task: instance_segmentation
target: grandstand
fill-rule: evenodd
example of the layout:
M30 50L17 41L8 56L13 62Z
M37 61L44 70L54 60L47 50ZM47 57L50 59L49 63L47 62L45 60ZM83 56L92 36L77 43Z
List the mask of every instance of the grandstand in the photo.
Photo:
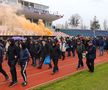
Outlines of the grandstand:
M10 35L15 35L13 36L18 35L18 36L21 35L28 35L32 36L30 35L41 36L51 36L53 35L53 31L51 30L52 28L52 22L59 19L63 17L64 16L57 14L59 13L51 13L49 10L49 6L48 6L41 4L38 3L34 1L28 0L0 0L0 12L1 10L0 19L0 36L3 35L3 36Z
M0 3L12 4L13 5L21 4L22 9L17 12L17 14L24 15L26 18L35 23L38 23L38 20L41 19L44 21L45 26L50 27L52 26L52 22L59 19L63 17L63 15L59 15L58 13L52 12L49 11L49 6L44 5L37 3L34 2L30 0L0 0Z
M95 30L95 32L91 30L87 30L77 29L61 29L60 31L67 34L71 36L78 36L76 35L88 36L92 37L97 36L108 36L108 31L99 30Z

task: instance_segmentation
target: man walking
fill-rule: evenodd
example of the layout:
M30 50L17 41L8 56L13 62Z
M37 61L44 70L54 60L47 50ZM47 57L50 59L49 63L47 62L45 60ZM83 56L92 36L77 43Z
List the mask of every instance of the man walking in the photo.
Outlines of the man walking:
M17 61L16 61L18 56L17 49L16 44L15 46L15 42L12 38L10 41L10 46L9 46L7 54L8 58L8 65L9 65L12 78L12 82L10 83L9 87L14 86L16 83L17 85L17 79L16 66Z
M10 79L9 78L5 71L4 71L2 67L3 59L4 52L3 47L2 40L0 40L0 72L4 75L5 79L6 80Z
M60 48L61 52L62 60L65 60L65 56L66 48L66 43L64 39L65 38L61 38Z
M83 53L85 49L85 48L81 41L79 39L77 42L77 48L76 49L78 57L79 61L78 59L78 64L77 69L79 69L79 68L84 66L83 62L82 58L83 60Z
M25 43L22 43L20 47L21 47L20 56L20 60L19 60L21 68L21 74L23 78L24 82L23 81L22 86L26 86L27 84L27 76L26 71L27 65L30 55L30 54L27 48L26 47Z
M86 56L87 60L86 63L90 72L94 72L94 61L96 57L96 48L93 44L91 40L89 43L88 41L88 45L89 45L87 49L87 53Z

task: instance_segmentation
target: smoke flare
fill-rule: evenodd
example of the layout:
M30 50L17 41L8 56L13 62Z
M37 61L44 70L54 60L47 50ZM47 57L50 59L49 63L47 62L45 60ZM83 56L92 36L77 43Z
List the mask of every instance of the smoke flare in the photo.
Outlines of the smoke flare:
M0 4L0 25L5 27L6 29L4 33L4 35L42 35L51 36L52 34L51 30L45 27L44 23L43 22L41 19L38 21L38 24L34 23L29 20L26 19L24 15L17 15L17 11L22 9L21 5L20 4L14 5L10 6L12 5L4 4Z

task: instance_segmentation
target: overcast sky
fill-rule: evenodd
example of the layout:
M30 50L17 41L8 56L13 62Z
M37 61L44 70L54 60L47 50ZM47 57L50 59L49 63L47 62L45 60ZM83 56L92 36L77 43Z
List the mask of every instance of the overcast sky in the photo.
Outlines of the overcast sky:
M48 5L50 8L50 10L56 12L57 10L60 14L64 14L64 18L56 21L53 23L63 23L67 20L68 20L71 15L77 13L83 18L83 22L87 24L85 25L89 25L89 21L95 16L97 16L97 18L101 21L99 22L103 22L104 19L107 19L108 21L108 0L29 0L31 1L35 1L37 3Z

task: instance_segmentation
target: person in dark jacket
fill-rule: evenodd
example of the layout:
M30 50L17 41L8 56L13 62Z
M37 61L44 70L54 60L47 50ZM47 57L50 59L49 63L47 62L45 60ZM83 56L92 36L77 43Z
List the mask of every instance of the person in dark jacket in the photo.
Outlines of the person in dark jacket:
M72 56L75 57L75 53L76 43L75 39L73 38L71 42L71 46Z
M12 78L12 82L10 83L9 87L13 86L17 83L17 79L16 66L18 54L16 44L15 46L15 41L12 39L10 39L10 47L9 45L7 53L8 59L8 65L9 65Z
M25 41L26 47L29 51L30 53L30 43L31 39L29 38L27 38L26 43Z
M39 62L40 57L40 53L41 49L39 42L36 41L35 44L35 55L34 62L34 66L37 66L37 61L36 63L37 59Z
M104 50L107 52L108 48L108 39L106 37L105 40Z
M0 40L0 72L4 75L5 79L6 80L10 79L9 78L7 74L3 69L2 67L3 59L4 52L3 48L3 44L2 43L1 44L2 40Z
M42 46L41 41L38 41L37 45L36 43L37 50L36 55L36 59L38 59L38 62L37 65L38 63L37 67L39 68L41 64L42 60L41 53L41 48Z
M67 41L67 48L66 48L68 53L68 57L72 56L71 55L71 41L68 37L66 43Z
M32 60L32 66L34 66L35 68L36 64L36 54L37 50L36 52L36 46L34 41L31 41L30 46L30 53Z
M89 43L88 41L88 45L89 45L87 49L87 53L86 56L87 60L86 63L90 72L94 72L94 61L96 57L96 48L93 44L91 40Z
M15 44L17 48L18 55L17 60L19 66L20 64L19 63L20 51L20 44L21 44L18 40Z
M99 46L100 56L103 56L104 52L104 46L105 42L103 38L101 36L101 39L99 41Z
M106 38L106 50L108 54L108 38Z
M59 71L58 64L58 62L60 54L60 48L57 42L55 42L54 41L53 46L52 58L54 66L52 75Z
M44 61L47 56L50 55L51 56L50 52L50 48L49 44L45 41L42 41L41 50L41 62L38 68L39 69L41 69ZM52 68L51 62L49 65L49 68Z
M47 43L49 48L50 56L51 60L52 59L52 55L53 56L51 52L53 52L53 41L50 39L48 39Z
M32 66L36 67L37 65L36 61L37 61L38 58L39 60L40 54L41 49L39 43L36 41L35 40L31 46L30 51L33 62L32 60Z
M21 47L20 56L20 60L19 60L21 68L21 74L23 78L24 82L21 84L24 86L28 85L27 84L27 78L26 71L27 65L30 55L30 54L27 48L26 47L25 43L22 43L20 47Z
M81 68L79 67L84 67L83 60L83 53L85 49L85 48L81 41L79 39L77 42L77 48L76 49L78 57L79 61L78 59L78 64L77 69Z

